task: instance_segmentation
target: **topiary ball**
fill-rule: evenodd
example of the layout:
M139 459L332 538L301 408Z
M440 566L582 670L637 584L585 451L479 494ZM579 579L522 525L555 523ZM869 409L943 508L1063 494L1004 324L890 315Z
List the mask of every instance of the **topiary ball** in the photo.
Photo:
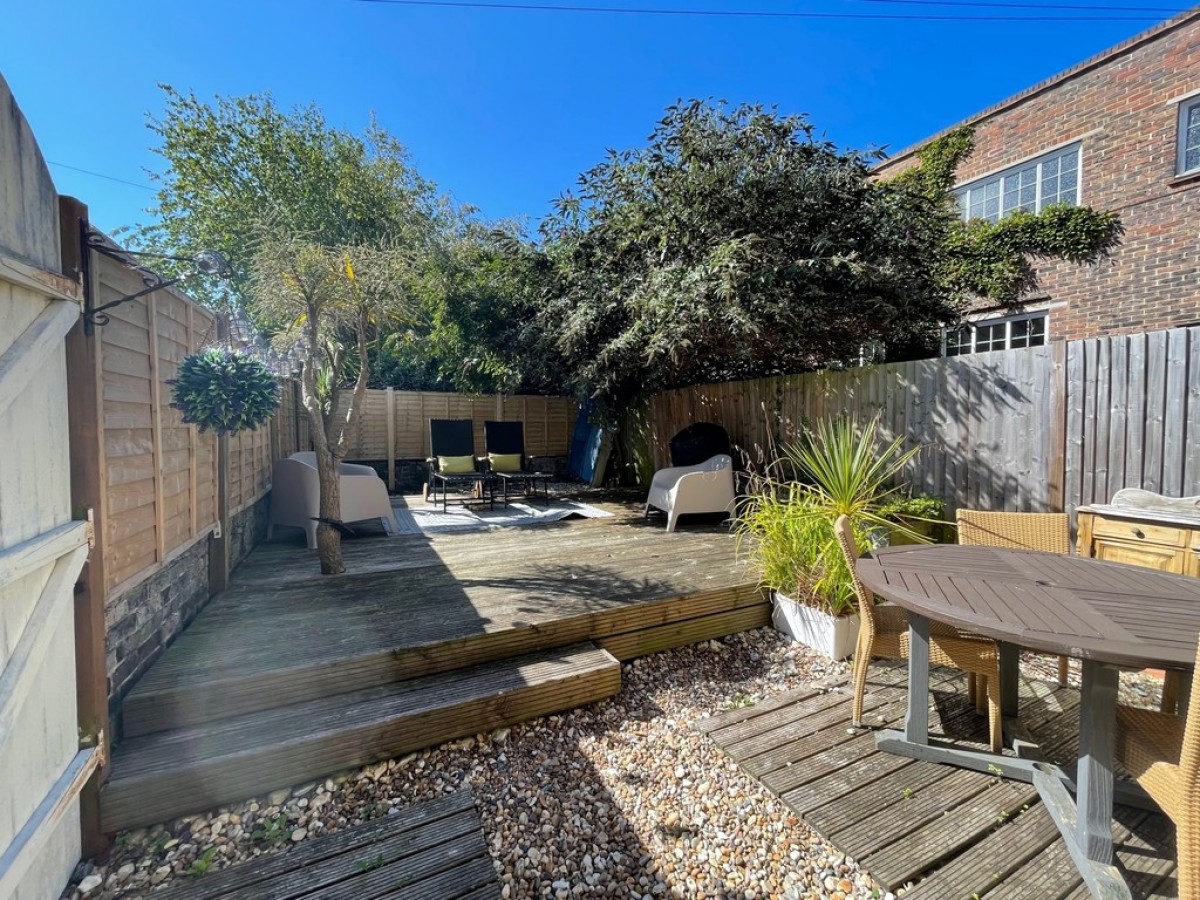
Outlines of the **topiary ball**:
M197 425L201 432L211 430L223 435L256 429L272 417L279 406L280 396L277 377L259 358L241 351L218 347L207 349L186 358L180 366L178 377L167 381L172 387L172 407L182 412L183 422Z

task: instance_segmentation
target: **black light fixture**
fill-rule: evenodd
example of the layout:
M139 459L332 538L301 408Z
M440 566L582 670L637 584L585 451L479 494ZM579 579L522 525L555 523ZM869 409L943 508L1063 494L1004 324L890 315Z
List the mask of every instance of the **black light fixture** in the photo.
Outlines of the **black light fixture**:
M215 250L203 250L190 257L121 249L117 247L102 233L83 220L84 266L84 320L86 332L91 333L95 326L104 326L112 320L105 311L172 285L193 274L197 274L226 279L232 276L230 264L223 254ZM92 284L90 273L90 255L86 250L92 250L113 259L138 272L145 286L142 290L98 306L93 305ZM189 263L195 270L168 280L133 259L143 257Z

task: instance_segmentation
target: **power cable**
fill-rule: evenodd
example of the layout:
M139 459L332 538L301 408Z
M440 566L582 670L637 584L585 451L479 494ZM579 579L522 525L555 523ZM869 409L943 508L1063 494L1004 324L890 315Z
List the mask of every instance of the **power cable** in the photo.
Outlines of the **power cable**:
M1128 22L1158 21L1162 17L1157 15L1133 16L1084 16L982 15L970 16L942 14L892 14L746 10L715 10L592 6L506 2L491 3L472 0L353 0L360 3L417 7L508 11L527 11L637 15L752 18L914 21L1015 22Z

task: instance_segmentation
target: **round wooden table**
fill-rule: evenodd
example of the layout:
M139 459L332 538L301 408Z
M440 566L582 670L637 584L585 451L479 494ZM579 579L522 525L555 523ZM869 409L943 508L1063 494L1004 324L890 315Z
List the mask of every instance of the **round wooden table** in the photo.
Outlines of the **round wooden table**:
M1112 861L1113 752L1119 667L1193 669L1200 626L1200 579L1086 558L973 546L938 545L883 548L863 557L857 567L862 581L876 594L907 610L910 618L909 704L904 733L885 732L877 737L881 748L911 756L1005 774L1034 782L1053 816L1086 882L1097 896L1129 896ZM996 640L1000 649L1001 697L1005 715L1016 715L1018 648L1082 659L1079 754L1075 783L1076 799L1073 803L1065 785L1072 781L1061 769L1038 762L965 750L928 739L929 625L931 618Z

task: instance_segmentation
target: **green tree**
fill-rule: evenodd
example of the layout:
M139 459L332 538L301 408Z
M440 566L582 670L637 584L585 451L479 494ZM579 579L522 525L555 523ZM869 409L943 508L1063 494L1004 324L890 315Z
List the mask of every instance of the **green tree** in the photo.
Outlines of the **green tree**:
M459 213L416 170L402 144L372 121L361 136L328 125L318 107L308 106L289 112L280 109L269 94L216 99L210 103L164 84L164 113L148 123L168 168L154 179L159 182L156 204L148 210L157 220L138 232L142 245L185 256L209 247L220 250L234 263L228 298L216 283L201 288L201 296L213 305L244 300L250 276L246 262L262 221L322 246L365 245L387 241L425 249Z
M870 158L819 139L808 121L755 106L729 107L694 101L669 108L644 148L610 155L580 178L579 192L562 197L542 228L547 250L556 263L559 284L544 315L572 372L597 396L615 408L645 393L690 383L731 380L794 371L856 357L863 343L895 341L958 313L938 290L918 248L924 235L910 227L903 205L882 203L871 181Z
M543 225L540 251L554 268L554 282L540 314L575 381L615 412L647 393L694 383L742 379L848 363L868 344L900 349L925 343L943 324L957 320L976 296L1013 304L1036 286L1036 260L1054 258L1090 263L1115 247L1122 233L1117 216L1084 208L1054 207L1038 215L1020 214L997 223L961 222L951 191L957 166L972 150L971 132L957 131L925 148L920 165L892 180L876 180L871 167L878 155L842 150L818 137L809 121L763 108L692 101L669 108L643 148L610 155L581 176L578 192L562 196Z
M275 338L286 346L299 348L302 361L301 394L317 462L320 496L317 542L322 574L339 574L345 570L341 551L339 463L345 456L348 423L357 412L370 377L370 346L381 328L412 315L414 267L411 253L398 244L329 246L286 232L265 234L258 240L250 269L248 285L252 299L252 309L262 317L282 324Z

